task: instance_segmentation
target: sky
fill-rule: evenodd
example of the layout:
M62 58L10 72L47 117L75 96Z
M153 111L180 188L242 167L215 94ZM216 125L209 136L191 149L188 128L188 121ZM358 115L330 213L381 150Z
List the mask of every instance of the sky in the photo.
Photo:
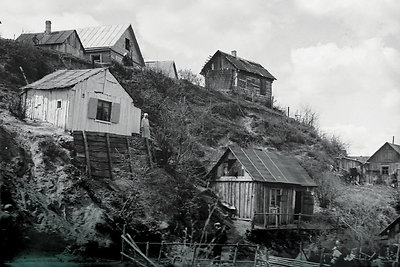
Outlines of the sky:
M290 117L309 107L318 115L318 128L328 136L334 135L347 144L348 154L370 156L386 142L391 142L394 135L396 144L400 144L400 0L263 0L200 0L196 1L182 0L112 0L45 0L33 1L13 0L2 1L0 11L0 37L14 39L24 32L43 32L45 27L45 20L52 20L52 30L65 30L93 26L131 23L145 60L175 60L178 69L189 69L198 74L208 57L219 50L229 53L235 49L239 57L258 62L277 78L273 85L274 104L285 109L290 106Z

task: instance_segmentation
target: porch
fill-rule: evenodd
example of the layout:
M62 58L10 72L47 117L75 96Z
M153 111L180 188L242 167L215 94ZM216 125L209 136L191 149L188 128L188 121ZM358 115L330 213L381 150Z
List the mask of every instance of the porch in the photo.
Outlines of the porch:
M339 223L339 217L337 216L321 214L305 214L283 213L279 213L276 212L272 213L255 213L253 217L252 224L252 230L256 229L269 230L275 230L279 229L286 230L300 229L311 230L316 230L333 229L338 227Z

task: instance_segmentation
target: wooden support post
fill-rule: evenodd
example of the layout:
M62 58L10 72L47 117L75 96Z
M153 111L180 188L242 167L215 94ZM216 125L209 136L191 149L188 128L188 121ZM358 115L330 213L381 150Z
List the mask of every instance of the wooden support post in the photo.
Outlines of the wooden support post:
M239 247L239 243L236 243L236 245L234 253L233 261L233 265L236 266L236 262L238 249Z
M126 144L128 156L129 164L129 168L131 175L132 178L133 176L133 171L132 160L130 152L129 140L127 136L125 139L126 140Z
M164 245L164 243L166 242L162 241L161 244L158 257L158 262L160 262L161 258L162 252Z
M123 262L124 258L123 259L124 255L125 254L122 254L124 251L124 239L122 239L121 249L121 262ZM126 229L126 224L124 224L123 227L123 234L125 237Z
M85 156L87 171L89 178L91 178L91 165L90 163L89 148L86 133L86 131L82 131L83 139L84 144Z
M146 249L145 256L148 257L149 251L149 242L147 242L146 245Z
M258 252L259 250L259 248L258 244L256 250L255 254L254 263L254 267L256 267L257 263Z
M194 248L192 260L192 266L194 266L195 261L196 257L197 245L197 243L194 243Z
M112 165L111 150L109 134L107 132L105 135L106 140L106 144L108 160L109 174L111 179L113 179L113 175L112 171L113 169Z
M321 249L320 262L320 266L322 267L323 265L323 260L324 252L325 248L323 248Z

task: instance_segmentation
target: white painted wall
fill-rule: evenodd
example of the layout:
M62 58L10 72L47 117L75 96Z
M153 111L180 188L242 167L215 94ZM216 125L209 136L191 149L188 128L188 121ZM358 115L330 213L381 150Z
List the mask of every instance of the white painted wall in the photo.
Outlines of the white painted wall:
M26 112L28 118L32 119L36 119L49 122L59 127L69 130L81 130L112 133L124 135L129 135L140 132L140 128L141 110L133 105L132 99L111 73L107 70L105 70L77 84L73 88L67 89L37 90L31 89L27 91ZM106 122L88 118L89 98L94 98L120 104L120 114L118 123ZM61 108L57 108L57 101L61 99Z

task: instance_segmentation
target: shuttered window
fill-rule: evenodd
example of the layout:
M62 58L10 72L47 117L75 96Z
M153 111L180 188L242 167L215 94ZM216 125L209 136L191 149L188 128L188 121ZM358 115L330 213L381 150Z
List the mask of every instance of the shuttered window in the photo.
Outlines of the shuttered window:
M88 118L90 119L94 119L109 122L115 123L119 123L120 111L120 104L102 100L95 98L90 98L89 101L88 114Z

